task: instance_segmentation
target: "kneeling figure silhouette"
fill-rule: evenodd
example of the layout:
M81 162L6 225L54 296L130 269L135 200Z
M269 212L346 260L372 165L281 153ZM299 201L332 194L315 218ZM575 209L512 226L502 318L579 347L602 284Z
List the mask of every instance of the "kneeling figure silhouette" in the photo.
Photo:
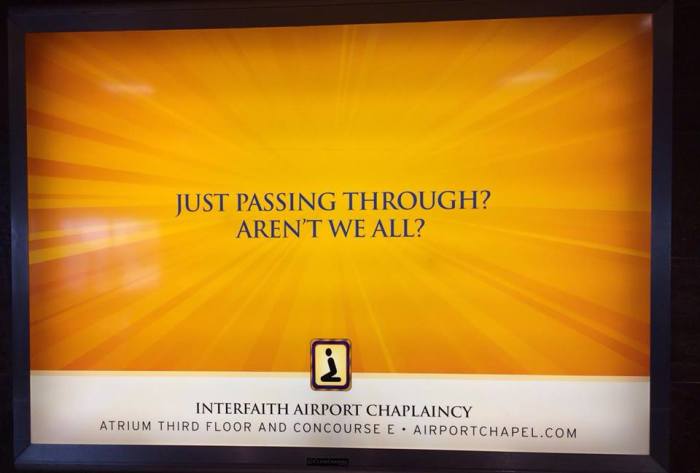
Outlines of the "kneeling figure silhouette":
M334 360L332 357L332 351L329 347L324 351L328 358L327 360L329 368L329 372L325 374L321 377L321 381L326 382L340 382L342 378L336 376L337 372L337 368Z

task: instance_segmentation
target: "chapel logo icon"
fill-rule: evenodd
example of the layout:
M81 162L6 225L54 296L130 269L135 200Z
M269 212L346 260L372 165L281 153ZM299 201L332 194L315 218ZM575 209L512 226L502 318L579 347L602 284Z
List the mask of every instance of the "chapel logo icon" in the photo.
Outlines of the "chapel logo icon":
M339 390L337 391L349 390L351 386L351 345L349 339L316 339L311 341L311 387L315 390Z

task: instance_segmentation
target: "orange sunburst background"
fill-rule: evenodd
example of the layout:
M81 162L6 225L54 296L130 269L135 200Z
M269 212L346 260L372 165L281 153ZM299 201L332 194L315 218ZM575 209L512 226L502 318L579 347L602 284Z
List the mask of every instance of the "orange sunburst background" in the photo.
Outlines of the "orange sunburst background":
M46 33L27 35L28 164L29 178L31 368L46 370L148 370L307 371L310 339L332 337L352 339L354 372L607 375L649 375L649 319L651 146L651 20L649 15L602 16L388 24L142 32ZM487 209L457 211L365 212L198 213L176 217L176 194L186 192L397 191L406 190L491 189ZM425 218L420 238L365 238L235 239L242 218Z

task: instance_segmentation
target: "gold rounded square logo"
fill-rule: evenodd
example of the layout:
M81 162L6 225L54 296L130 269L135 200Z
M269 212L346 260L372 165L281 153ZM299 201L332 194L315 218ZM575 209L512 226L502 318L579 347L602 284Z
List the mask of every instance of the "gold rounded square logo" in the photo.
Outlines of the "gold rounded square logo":
M315 390L336 390L340 391L349 390L351 386L351 345L349 339L314 339L311 343L311 387Z

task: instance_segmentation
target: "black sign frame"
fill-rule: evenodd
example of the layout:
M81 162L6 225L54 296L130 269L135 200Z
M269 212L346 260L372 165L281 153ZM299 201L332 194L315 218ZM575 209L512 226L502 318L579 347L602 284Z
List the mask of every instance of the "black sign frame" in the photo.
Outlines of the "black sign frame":
M344 471L364 470L425 471L458 470L469 471L664 472L669 470L670 364L670 289L672 116L673 1L651 0L381 0L241 0L224 2L118 2L107 6L84 3L11 8L8 17L8 44L10 144L11 240L11 313L13 429L15 465L19 468L128 470L150 469L199 471L224 469L305 471L323 465L342 466ZM376 23L613 14L652 13L654 32L652 183L651 314L651 404L650 455L611 455L321 448L83 445L31 444L30 437L29 326L25 71L24 64L24 33L33 32L180 29Z

